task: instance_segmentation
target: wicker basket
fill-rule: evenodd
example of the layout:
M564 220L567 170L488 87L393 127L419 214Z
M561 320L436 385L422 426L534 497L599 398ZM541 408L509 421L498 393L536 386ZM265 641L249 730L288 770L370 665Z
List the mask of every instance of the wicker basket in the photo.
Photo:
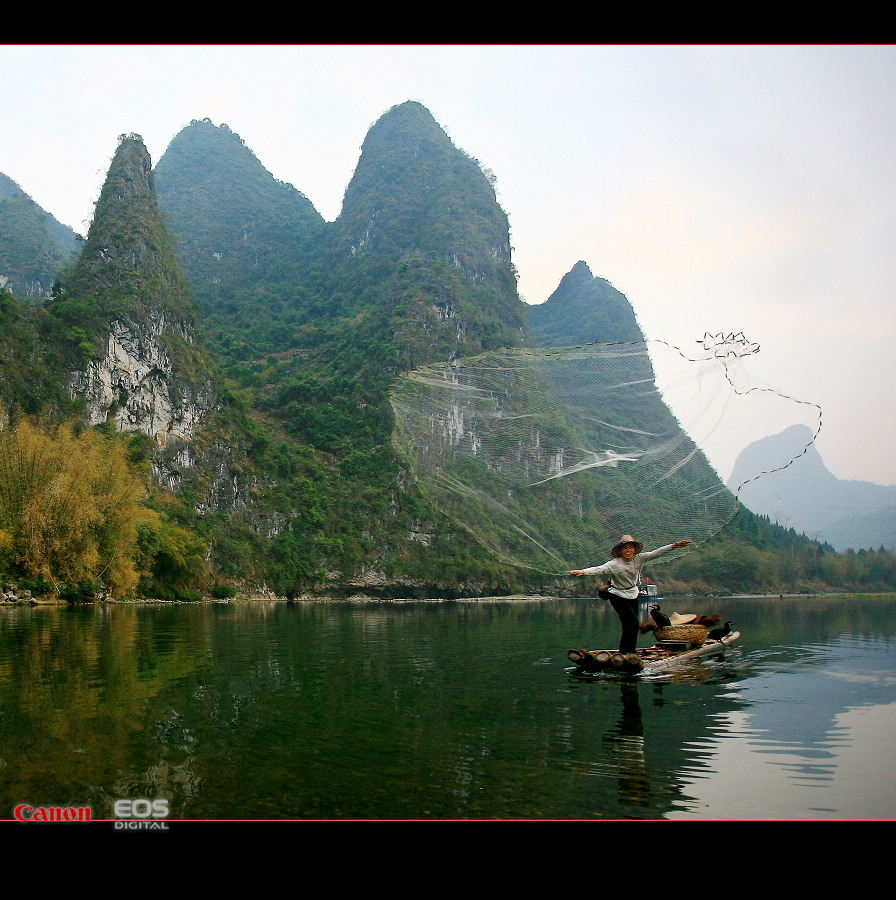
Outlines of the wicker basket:
M706 641L708 634L708 629L701 625L691 624L687 625L671 626L656 629L655 634L657 641L666 642L666 641L687 643L690 647L698 647Z

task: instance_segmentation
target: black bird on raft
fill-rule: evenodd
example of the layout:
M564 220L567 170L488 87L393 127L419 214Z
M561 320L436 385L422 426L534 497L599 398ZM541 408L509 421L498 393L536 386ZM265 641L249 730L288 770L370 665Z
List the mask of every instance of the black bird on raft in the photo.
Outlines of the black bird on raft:
M730 621L726 621L724 626L713 629L707 635L708 639L720 641L731 632L731 624L736 624Z
M672 624L671 623L670 619L661 612L659 605L654 605L650 607L650 613L651 617L659 628L668 627Z

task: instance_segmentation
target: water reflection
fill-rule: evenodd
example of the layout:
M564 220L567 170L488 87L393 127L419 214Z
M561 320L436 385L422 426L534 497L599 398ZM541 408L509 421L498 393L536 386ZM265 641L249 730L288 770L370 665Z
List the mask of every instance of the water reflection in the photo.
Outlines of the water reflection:
M638 685L630 683L624 683L619 686L622 710L618 722L604 736L605 743L610 747L612 758L618 774L618 801L620 805L646 808L650 808L650 777L646 759L644 733Z
M893 785L889 755L881 750L896 738L896 705L848 710L839 715L829 743L819 749L782 741L756 729L747 714L732 715L725 721L725 737L706 745L712 764L700 781L685 780L685 789L693 795L688 807L671 811L667 818L779 819L892 819L896 813L896 790ZM761 785L761 798L751 798L744 791L744 785Z
M91 805L95 816L111 817L115 798L166 797L176 818L892 818L896 799L886 780L879 748L896 736L896 673L893 666L896 602L841 598L787 602L727 601L744 638L723 657L703 658L654 678L571 677L564 652L586 638L611 642L618 637L615 615L603 605L561 600L469 603L123 605L78 609L0 608L0 816L8 816L16 803Z
M893 635L856 636L846 633L836 639L793 649L786 662L775 652L757 653L751 660L748 679L738 686L740 695L747 703L743 711L723 716L723 733L705 746L713 761L701 781L688 784L696 797L688 809L673 811L669 817L770 818L893 818L896 813L896 788L890 775L887 754L882 752L896 736L896 674L893 670ZM744 782L764 786L756 798L744 798Z

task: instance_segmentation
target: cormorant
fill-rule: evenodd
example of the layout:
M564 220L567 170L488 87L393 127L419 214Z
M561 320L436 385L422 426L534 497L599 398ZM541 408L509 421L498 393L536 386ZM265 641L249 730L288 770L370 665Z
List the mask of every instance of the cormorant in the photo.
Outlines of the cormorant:
M670 619L661 613L659 605L650 606L650 612L651 616L658 626L662 628L665 627L669 627L671 623Z
M723 627L716 628L708 632L708 638L713 640L720 641L731 632L731 624L736 624L730 621L726 621Z

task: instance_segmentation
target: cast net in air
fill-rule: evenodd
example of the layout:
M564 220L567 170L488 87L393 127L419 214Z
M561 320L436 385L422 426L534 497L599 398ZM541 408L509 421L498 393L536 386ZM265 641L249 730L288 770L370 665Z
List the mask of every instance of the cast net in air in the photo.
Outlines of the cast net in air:
M740 437L742 448L756 438L801 421L810 425L813 439L820 427L820 409L750 382L742 363L759 349L740 334L706 335L691 354L658 340L542 349L508 348L465 359L422 367L400 376L389 395L395 418L393 446L409 467L423 495L503 561L553 575L605 561L622 534L634 534L648 550L683 538L693 541L692 549L719 532L738 512L737 488L729 490L708 460L707 447ZM806 443L783 450L768 471L785 467L807 449ZM661 557L667 562L687 550Z

